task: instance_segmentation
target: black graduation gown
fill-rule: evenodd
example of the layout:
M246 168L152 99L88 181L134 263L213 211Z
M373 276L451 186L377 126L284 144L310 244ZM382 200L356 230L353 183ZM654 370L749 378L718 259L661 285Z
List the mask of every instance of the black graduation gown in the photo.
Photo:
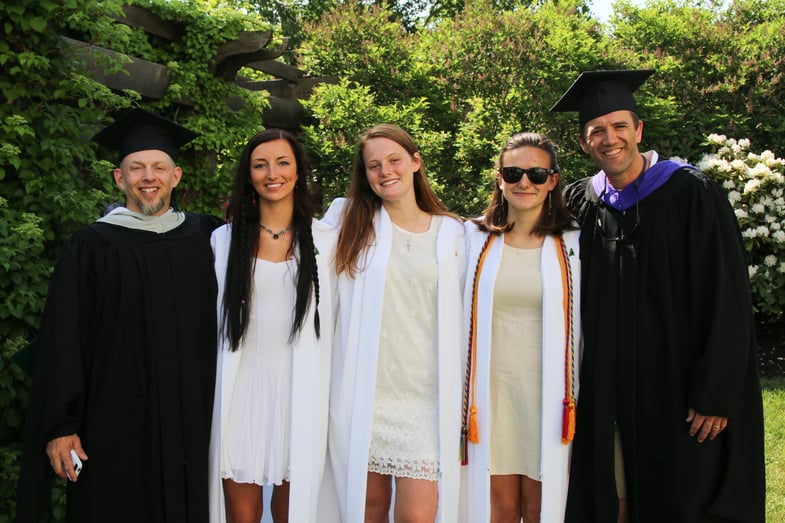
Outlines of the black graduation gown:
M584 350L566 522L616 522L617 508L613 463L614 420L621 424L630 522L700 522L719 521L764 522L765 503L762 404L747 265L736 219L721 187L693 168L681 168L662 186L639 203L639 218L635 206L623 213L599 204L589 178L574 183L566 189L567 202L581 224ZM690 407L702 414L729 417L728 428L714 440L700 444L688 434L687 412ZM627 232L639 229L624 241L607 240L619 236L618 224Z
M184 224L162 235L98 222L77 231L62 250L53 275L39 334L38 358L26 427L17 500L17 521L36 521L49 493L48 479L53 477L45 450L47 440L76 432L88 457L77 483L68 483L67 518L69 522L208 522L207 469L216 361L216 283L209 240L211 231L222 222L210 216L188 214Z

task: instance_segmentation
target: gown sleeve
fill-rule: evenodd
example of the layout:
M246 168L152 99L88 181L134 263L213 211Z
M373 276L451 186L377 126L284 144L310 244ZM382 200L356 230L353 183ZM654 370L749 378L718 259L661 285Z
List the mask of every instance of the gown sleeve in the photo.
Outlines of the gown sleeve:
M754 326L746 257L737 221L730 205L721 188L702 173L697 172L687 216L689 249L689 297L694 320L701 328L693 330L695 338L692 342L698 344L699 357L692 370L692 384L690 388L689 405L701 414L728 417L736 415L743 386L748 377L750 365L755 368L756 357L753 340Z
M32 391L26 419L17 498L17 521L38 521L38 517L48 504L48 487L51 474L45 450L48 441L58 437L76 433L82 412L84 380L83 357L81 340L82 309L85 298L83 264L85 258L81 240L77 235L69 240L61 251L50 282L45 310L41 320Z

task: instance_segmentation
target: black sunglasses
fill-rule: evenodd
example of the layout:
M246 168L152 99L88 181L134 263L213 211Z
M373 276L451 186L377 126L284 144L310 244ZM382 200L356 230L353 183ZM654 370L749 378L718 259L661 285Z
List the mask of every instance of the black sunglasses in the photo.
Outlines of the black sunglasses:
M547 180L549 175L555 174L555 169L548 169L540 167L525 168L513 167L502 167L500 170L501 178L507 183L518 183L522 178L525 173L532 184L539 185L545 183Z

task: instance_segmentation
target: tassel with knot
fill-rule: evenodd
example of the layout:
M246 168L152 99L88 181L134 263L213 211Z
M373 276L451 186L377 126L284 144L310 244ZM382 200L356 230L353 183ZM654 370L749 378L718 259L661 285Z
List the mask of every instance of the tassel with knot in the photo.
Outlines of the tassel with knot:
M480 443L479 442L479 434L477 418L477 410L476 406L472 405L470 411L468 430L467 438L469 442L476 444Z
M563 402L563 414L562 437L562 443L566 444L570 442L574 439L576 420L575 405L574 401L570 401L566 399Z

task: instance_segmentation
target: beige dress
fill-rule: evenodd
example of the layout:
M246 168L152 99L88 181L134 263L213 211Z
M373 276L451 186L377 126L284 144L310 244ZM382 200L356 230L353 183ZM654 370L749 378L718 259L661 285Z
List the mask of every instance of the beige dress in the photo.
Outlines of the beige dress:
M378 353L376 386L368 470L382 474L417 479L437 480L439 471L438 350L437 341L437 274L436 251L437 236L442 217L434 216L428 231L421 233L411 233L393 225L392 247L386 272Z
M512 474L525 475L536 480L541 480L542 329L542 288L540 266L542 248L521 249L504 245L502 259L494 289L490 383L490 426L491 474L500 475Z

